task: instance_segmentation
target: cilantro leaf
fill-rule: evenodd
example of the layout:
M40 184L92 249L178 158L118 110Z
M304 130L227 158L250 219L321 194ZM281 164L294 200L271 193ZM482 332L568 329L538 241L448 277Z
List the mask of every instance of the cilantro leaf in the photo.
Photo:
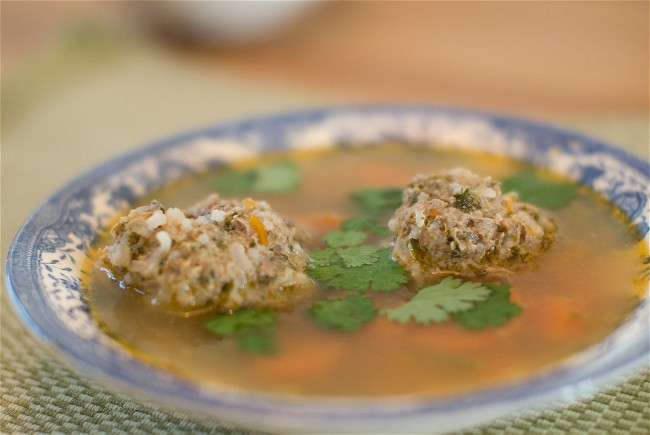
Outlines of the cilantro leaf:
M316 318L321 325L327 327L351 332L359 329L362 324L376 317L378 312L372 301L368 296L360 294L350 294L346 298L322 300L313 304L310 311L311 315Z
M374 248L375 252L366 251L358 258L354 260L351 258L352 248L348 248L346 254L350 256L346 260L340 255L343 250L336 250L336 260L325 265L311 264L308 269L310 274L314 279L326 281L332 287L347 290L365 291L369 289L377 291L393 291L408 281L408 277L403 267L390 258L390 250ZM376 259L370 262L375 255ZM360 263L356 266L349 265Z
M348 231L334 231L327 234L323 239L329 246L336 248L344 247L348 246L355 246L359 245L364 242L367 237L365 233L361 231L355 230L350 230Z
M377 291L390 291L398 289L402 285L407 283L409 279L406 271L403 266L402 266L391 258L390 253L390 249L382 249L379 254L379 260L368 270L372 275L370 276L371 280L370 289Z
M548 209L555 209L563 207L569 204L577 195L577 188L570 184L542 178L535 173L530 171L524 171L501 180L501 184L503 192L509 192L514 191L518 193L521 200Z
M309 253L310 260L313 266L327 266L339 260L339 257L336 250L331 248L326 248L324 249L316 250Z
M233 170L223 175L216 180L214 184L215 189L219 192L228 192L245 193L256 192L279 193L288 192L296 189L301 179L301 174L298 167L294 162L287 160L283 160L278 162L267 164L248 170L239 171Z
M248 353L269 355L277 353L278 349L277 343L274 335L267 331L262 331L260 332L254 332L245 334L240 336L238 344L240 349Z
M259 354L272 354L277 352L277 346L274 335L269 331L264 329L274 325L277 321L277 313L269 310L264 310L244 309L231 314L221 314L210 319L204 323L204 327L214 333L223 337L237 335L239 348L245 352Z
M476 304L472 310L462 312L457 314L454 318L463 326L470 329L481 329L503 325L516 316L522 311L521 307L513 303L509 300L510 294L510 285L506 284L501 285L491 284L486 285L491 291L490 296L485 300Z
M485 300L490 293L490 289L481 284L472 282L463 282L457 278L447 277L440 283L420 289L412 299L401 306L393 309L388 309L381 311L389 319L401 324L413 321L417 323L428 324L432 322L439 323L448 320L451 314L468 310L474 307L474 303Z
M346 267L358 267L362 265L373 264L378 258L378 253L380 249L378 248L366 245L355 246L338 250L337 253L339 255Z
M396 209L401 205L402 199L402 194L403 190L400 188L367 188L352 193L351 198L367 212L373 214L379 214Z
M312 263L308 266L308 272L311 277L317 280L328 281L336 277L345 272L347 268L342 262L338 254L335 261L331 263L323 265L320 265Z
M344 290L349 290L364 291L369 289L373 278L372 273L375 268L370 265L360 266L356 268L349 268L344 266L338 269L337 273L328 279L328 284L332 287Z
M223 336L235 335L240 333L274 325L277 320L277 313L269 310L264 310L244 309L231 314L221 314L210 319L204 323L204 327L216 334Z
M255 171L230 171L217 179L214 183L214 188L219 192L225 192L246 193L252 191L252 187L255 181Z
M389 229L379 224L376 218L368 217L361 217L359 218L351 218L346 220L341 223L340 228L343 230L357 230L366 231L374 234L381 237L386 237L391 235L392 233Z
M260 166L257 170L257 176L253 184L252 189L259 192L278 193L286 192L294 190L298 187L301 178L301 174L297 166L293 161L285 160L273 164Z

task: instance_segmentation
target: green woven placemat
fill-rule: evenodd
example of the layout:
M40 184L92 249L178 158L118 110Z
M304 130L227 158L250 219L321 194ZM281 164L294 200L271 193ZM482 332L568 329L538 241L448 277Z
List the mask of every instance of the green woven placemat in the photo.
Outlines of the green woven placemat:
M57 432L70 433L108 432L113 433L211 433L230 434L253 433L218 421L190 415L151 403L132 399L124 395L112 392L74 373L50 355L48 351L27 332L15 315L7 306L5 298L2 309L1 354L1 401L0 432L5 433ZM650 373L646 371L632 376L622 383L608 388L588 400L579 401L567 406L556 404L541 410L526 411L507 418L497 419L481 427L473 428L463 432L469 434L509 433L514 434L553 433L628 434L650 434Z

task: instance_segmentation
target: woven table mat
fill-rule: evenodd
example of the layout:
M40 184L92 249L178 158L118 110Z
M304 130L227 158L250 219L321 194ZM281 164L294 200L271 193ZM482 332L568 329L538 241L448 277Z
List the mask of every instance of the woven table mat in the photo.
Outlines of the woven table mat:
M18 80L3 84L3 109L12 115L3 118L2 264L10 241L29 211L65 181L115 153L127 151L131 145L195 126L258 113L345 102L344 98L309 94L237 81L230 77L201 77L196 73L132 48L123 49L110 42L85 35L84 43L76 46L74 41L36 63ZM221 433L226 434L251 433L222 422L191 415L111 391L79 375L60 362L28 332L11 308L11 304L3 288L1 300L0 369L0 433ZM462 433L603 433L650 433L650 371L644 370L586 400L566 404L554 403L543 409L529 410L470 429ZM648 120L619 118L559 120L564 124L616 143L647 159ZM70 144L88 144L86 152L75 152L75 162L69 162ZM83 57L87 71L80 73L74 68ZM55 165L66 166L73 173L62 173ZM88 51L92 51L95 61L88 63ZM80 112L85 116L83 124L77 121ZM10 97L19 95L22 99L13 101ZM48 148L41 144L46 137Z
M30 335L8 305L3 293L1 344L1 398L0 432L5 433L28 433L41 432L84 433L99 432L122 433L175 433L184 432L198 434L207 433L234 434L253 433L219 421L193 416L144 401L137 401L118 393L112 392L71 371L48 352L45 347ZM650 373L645 371L629 378L624 382L608 388L589 399L566 405L554 404L544 409L527 411L509 417L495 420L486 425L459 432L469 434L507 433L512 434L533 434L537 433L644 434L650 433Z

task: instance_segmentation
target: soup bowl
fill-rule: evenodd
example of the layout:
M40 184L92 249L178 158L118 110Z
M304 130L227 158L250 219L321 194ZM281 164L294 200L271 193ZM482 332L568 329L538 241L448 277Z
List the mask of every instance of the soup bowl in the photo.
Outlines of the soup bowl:
M208 415L243 426L267 430L307 432L441 432L470 426L526 408L561 399L575 400L593 393L607 383L619 380L647 364L650 351L647 292L630 316L601 342L548 369L515 382L442 397L418 394L389 397L304 397L193 383L139 360L106 334L93 319L81 288L82 265L94 240L114 217L158 189L185 176L243 159L274 151L395 142L425 144L455 150L482 152L505 156L556 171L603 194L630 218L647 244L649 235L648 163L592 138L533 122L492 114L456 109L416 106L368 106L313 110L258 118L204 128L154 143L100 165L66 185L41 204L24 223L10 247L6 267L7 288L17 310L29 329L74 368L114 388L191 412Z

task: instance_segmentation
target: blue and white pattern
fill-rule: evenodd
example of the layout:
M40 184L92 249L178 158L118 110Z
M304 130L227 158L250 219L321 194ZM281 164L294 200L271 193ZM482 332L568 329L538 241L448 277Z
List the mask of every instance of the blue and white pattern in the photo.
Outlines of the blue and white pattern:
M375 106L310 111L250 120L201 130L166 140L104 164L69 183L34 211L16 236L7 259L7 284L19 313L34 332L57 348L74 366L111 384L156 399L253 427L282 430L359 431L450 430L483 421L540 401L589 393L593 388L647 361L649 353L647 296L630 319L604 342L548 372L521 383L463 396L438 399L422 397L350 400L280 397L226 388L202 388L139 362L102 332L91 317L81 289L82 267L95 237L117 215L144 196L185 175L273 150L373 144L390 140L437 147L486 152L514 157L564 174L601 192L619 206L634 222L647 243L649 239L649 189L650 169L647 163L593 139L530 122L476 112L429 107Z

